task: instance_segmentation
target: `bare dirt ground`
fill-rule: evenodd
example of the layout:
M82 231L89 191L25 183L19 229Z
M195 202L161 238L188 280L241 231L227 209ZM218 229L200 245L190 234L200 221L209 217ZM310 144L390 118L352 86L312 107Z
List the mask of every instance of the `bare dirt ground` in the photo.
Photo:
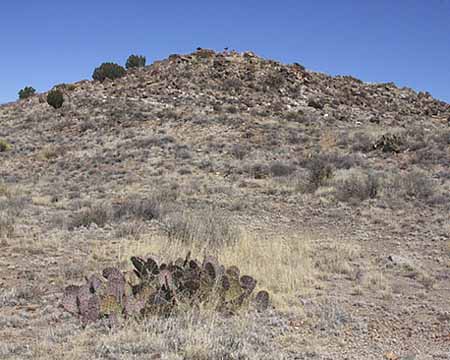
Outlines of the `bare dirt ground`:
M65 92L65 104L57 111L46 104L44 94L0 107L0 155L0 359L433 359L450 359L450 152L449 105L422 94L390 84L365 84L351 77L333 77L304 70L299 64L285 65L250 54L199 52L174 57L128 73L124 78L102 83L85 81L58 87ZM155 253L167 259L184 255L190 248L199 257L212 252L226 265L236 265L258 280L258 286L271 294L272 306L267 312L243 311L229 318L209 311L186 311L168 318L150 317L140 321L123 320L112 328L105 321L84 326L59 306L64 288L112 264L130 270L129 256Z

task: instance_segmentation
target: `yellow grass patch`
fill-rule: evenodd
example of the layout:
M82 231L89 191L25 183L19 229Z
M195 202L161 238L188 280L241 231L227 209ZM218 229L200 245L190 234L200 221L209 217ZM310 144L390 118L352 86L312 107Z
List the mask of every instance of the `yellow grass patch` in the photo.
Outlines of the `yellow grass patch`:
M175 240L169 240L164 236L144 236L140 239L135 241L118 241L114 251L103 247L96 247L93 251L93 256L97 259L115 258L118 263L127 264L131 256L139 255L144 257L152 255L159 259L174 260L179 257L184 257L190 250L193 258L202 259L206 254L217 256L221 264L228 266L234 265L239 267L241 273L253 276L258 282L258 288L268 290L274 302L282 307L288 304L297 294L303 294L315 285L315 272L313 264L310 240L308 236L294 235L296 236L259 237L244 233L236 243L218 248L205 248L205 244L194 241L188 244ZM111 252L115 254L111 257Z

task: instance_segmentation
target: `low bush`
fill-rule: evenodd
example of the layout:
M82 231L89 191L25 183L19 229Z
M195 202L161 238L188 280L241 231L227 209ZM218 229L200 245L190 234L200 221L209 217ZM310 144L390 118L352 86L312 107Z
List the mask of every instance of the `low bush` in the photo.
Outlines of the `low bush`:
M149 220L158 219L161 214L161 203L155 198L146 198L142 199L138 198L129 198L114 207L113 215L116 220L127 218L130 218L144 220Z
M54 89L56 89L60 90L64 92L65 91L73 91L77 88L76 84L65 83L61 83L54 86Z
M92 77L94 80L103 81L108 78L109 79L113 80L122 77L126 74L126 70L121 66L117 64L109 62L107 62L102 64L94 70Z
M353 134L351 147L353 151L367 153L373 150L373 146L374 140L372 136L363 132L355 132L357 133Z
M20 99L26 99L34 95L36 91L33 87L29 86L26 86L18 92L19 98Z
M245 172L255 179L260 179L267 178L269 175L270 171L268 165L267 165L263 163L255 163L253 164L248 164L244 166L244 172Z
M99 227L103 227L107 224L111 217L110 210L106 206L102 205L95 205L97 206L92 206L87 209L80 211L73 215L72 219L68 222L68 229L73 230L80 227L89 227L92 223Z
M127 60L125 65L126 69L136 68L145 67L146 63L146 58L145 56L137 55L130 55Z
M411 161L416 164L420 164L422 166L426 166L435 165L439 164L449 168L450 164L450 156L449 151L445 148L440 148L435 144L432 143L427 146L414 152L414 156Z
M242 160L248 154L249 150L246 146L239 144L233 144L230 151L231 155L235 158L239 160Z
M64 97L62 91L58 89L54 89L56 90L51 90L47 95L47 103L51 106L56 109L60 108L63 105L64 101Z
M303 110L299 110L297 111L288 111L288 112L284 114L286 120L289 121L299 123L307 123L308 121L308 117Z
M0 153L3 152L5 152L11 149L11 146L6 140L0 139Z
M344 202L363 201L370 198L374 198L378 195L380 183L379 178L376 174L369 172L368 174L352 171L348 176L336 181L335 186L336 191L335 195L337 199Z
M414 170L401 178L401 183L404 190L404 193L407 198L413 199L426 200L432 197L435 192L435 187L433 182L431 178L425 173L419 170Z
M269 167L269 170L272 176L277 177L282 177L287 176L291 174L296 170L293 166L285 164L279 161L274 161L276 162L271 163Z
M349 169L356 166L363 167L365 166L364 158L357 154L340 154L336 152L332 152L322 156L325 161L332 166L337 169Z
M437 133L436 133L431 137L434 142L438 145L440 145L444 147L448 147L450 144L450 130L444 130L446 131L441 131Z
M406 174L400 173L396 173L386 177L383 182L383 195L389 202L398 204L398 200L417 201L431 205L439 203L439 196L438 189L432 179L423 171L416 169Z
M309 171L307 186L307 191L312 192L316 190L321 186L325 185L327 181L331 179L334 171L331 165L324 156L316 155L307 161L306 167Z
M316 98L312 98L308 100L308 106L318 110L322 110L324 107L324 101L321 99Z
M20 194L9 193L6 199L0 201L0 212L4 212L8 215L12 216L14 218L18 218L30 202L30 198L26 196L18 195Z
M144 228L142 223L138 222L123 222L125 223L118 224L118 225L115 231L115 236L118 238L127 238L138 239L141 237Z

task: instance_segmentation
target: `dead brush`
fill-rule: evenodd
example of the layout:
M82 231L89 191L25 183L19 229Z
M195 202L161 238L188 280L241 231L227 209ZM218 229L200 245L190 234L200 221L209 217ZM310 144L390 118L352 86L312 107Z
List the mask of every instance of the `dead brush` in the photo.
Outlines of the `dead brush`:
M13 236L15 232L15 218L5 212L0 212L0 243L5 241Z

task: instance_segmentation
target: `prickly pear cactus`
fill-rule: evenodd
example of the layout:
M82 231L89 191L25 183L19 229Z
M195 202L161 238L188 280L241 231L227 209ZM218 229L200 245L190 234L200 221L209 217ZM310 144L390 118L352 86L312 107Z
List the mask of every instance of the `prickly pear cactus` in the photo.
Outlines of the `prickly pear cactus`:
M81 286L70 285L65 290L61 304L64 309L73 315L79 317L84 325L106 317L114 322L120 317L140 317L152 315L158 315L167 316L178 310L194 307L203 307L213 309L228 315L234 314L243 308L252 307L258 311L264 311L271 305L268 291L261 290L253 297L257 282L252 276L242 275L238 267L234 266L226 268L214 257L208 256L201 262L191 258L189 252L185 258L179 258L172 262L159 262L156 258L151 256L146 259L134 256L131 261L134 268L132 272L123 273L117 268L113 267L105 268L102 273L103 278L93 275L86 279L86 283Z
M401 147L402 143L402 140L398 135L394 134L384 134L377 140L373 146L374 149L380 149L384 152L392 153L396 153L400 152Z

